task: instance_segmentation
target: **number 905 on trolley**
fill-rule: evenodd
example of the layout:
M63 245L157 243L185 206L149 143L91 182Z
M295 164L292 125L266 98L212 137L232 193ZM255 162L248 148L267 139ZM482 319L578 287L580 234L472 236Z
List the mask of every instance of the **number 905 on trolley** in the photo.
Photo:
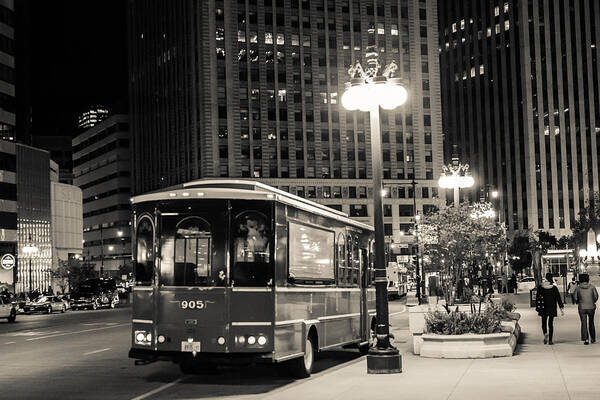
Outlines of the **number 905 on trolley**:
M247 362L286 363L297 377L305 377L311 374L316 352L339 346L354 347L365 353L368 349L375 325L375 296L373 258L373 231L370 226L351 219L344 213L257 182L234 180L200 180L133 198L134 258L135 285L133 291L132 332L129 357L146 361L169 360L178 364L185 373L195 373L209 370L220 364Z

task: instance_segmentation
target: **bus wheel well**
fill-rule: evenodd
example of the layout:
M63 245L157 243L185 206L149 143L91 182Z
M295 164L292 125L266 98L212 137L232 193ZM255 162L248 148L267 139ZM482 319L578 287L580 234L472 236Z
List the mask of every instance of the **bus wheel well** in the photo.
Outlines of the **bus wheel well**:
M318 334L317 329L313 324L309 329L307 337L312 338L312 341L315 347L314 351L318 351Z

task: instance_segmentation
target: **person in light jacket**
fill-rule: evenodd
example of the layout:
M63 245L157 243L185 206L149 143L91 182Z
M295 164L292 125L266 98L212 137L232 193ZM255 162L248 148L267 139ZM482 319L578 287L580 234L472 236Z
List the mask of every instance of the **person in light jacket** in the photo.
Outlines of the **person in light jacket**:
M595 304L598 299L598 293L596 288L589 283L589 274L580 274L580 282L575 291L574 296L578 306L578 310L581 322L581 340L584 341L584 345L589 345L588 338L589 338L593 344L596 340L594 320L596 304Z
M548 273L544 276L546 278L538 288L537 294L542 296L544 305L543 309L538 312L542 321L542 330L544 334L544 344L553 345L553 333L554 327L553 325L554 319L557 315L557 303L561 311L561 315L564 315L564 306L558 288L554 285L554 281L552 273Z

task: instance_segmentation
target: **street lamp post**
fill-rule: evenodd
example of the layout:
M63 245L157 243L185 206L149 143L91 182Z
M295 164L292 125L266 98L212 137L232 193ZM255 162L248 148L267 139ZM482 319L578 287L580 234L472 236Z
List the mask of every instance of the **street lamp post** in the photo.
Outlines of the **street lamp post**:
M387 278L385 262L385 241L383 217L382 188L382 173L381 136L379 116L379 107L391 110L401 105L406 101L408 94L398 78L393 78L398 66L393 62L387 65L381 75L377 49L373 46L368 46L367 51L366 71L358 62L348 70L351 80L346 85L346 90L341 99L344 107L349 110L361 110L370 113L371 143L374 197L375 255L376 315L376 346L370 348L367 357L367 372L380 374L385 373L398 373L402 372L401 363L401 356L396 348L391 345L389 331L389 312L387 298Z
M100 277L102 277L104 272L104 250L103 231L103 225L104 224L100 223L100 231L101 251L101 262L100 273Z
M32 258L35 253L37 253L38 249L37 246L34 245L32 241L31 236L29 236L29 240L27 244L23 247L23 252L29 256L28 282L28 292L31 293L32 291Z
M460 164L458 156L454 155L452 158L452 163L446 166L442 166L443 171L438 181L438 183L441 188L454 190L454 206L458 207L460 203L460 188L467 188L473 186L474 180L469 171L469 164Z
M413 211L415 215L415 230L414 228L416 243L416 255L415 260L416 266L415 264L416 270L416 295L419 306L422 302L421 289L421 276L419 257L418 227L418 220L416 200L416 188L417 182L413 179L411 183L413 190L413 207L414 207Z

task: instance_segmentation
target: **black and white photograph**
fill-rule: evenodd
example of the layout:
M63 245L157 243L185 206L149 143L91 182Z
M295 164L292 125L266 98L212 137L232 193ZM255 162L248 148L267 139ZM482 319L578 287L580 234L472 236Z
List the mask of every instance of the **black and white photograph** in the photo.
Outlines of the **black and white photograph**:
M600 0L0 0L0 399L15 400L300 400L518 400L600 400L600 345L596 341L595 317L600 281Z

